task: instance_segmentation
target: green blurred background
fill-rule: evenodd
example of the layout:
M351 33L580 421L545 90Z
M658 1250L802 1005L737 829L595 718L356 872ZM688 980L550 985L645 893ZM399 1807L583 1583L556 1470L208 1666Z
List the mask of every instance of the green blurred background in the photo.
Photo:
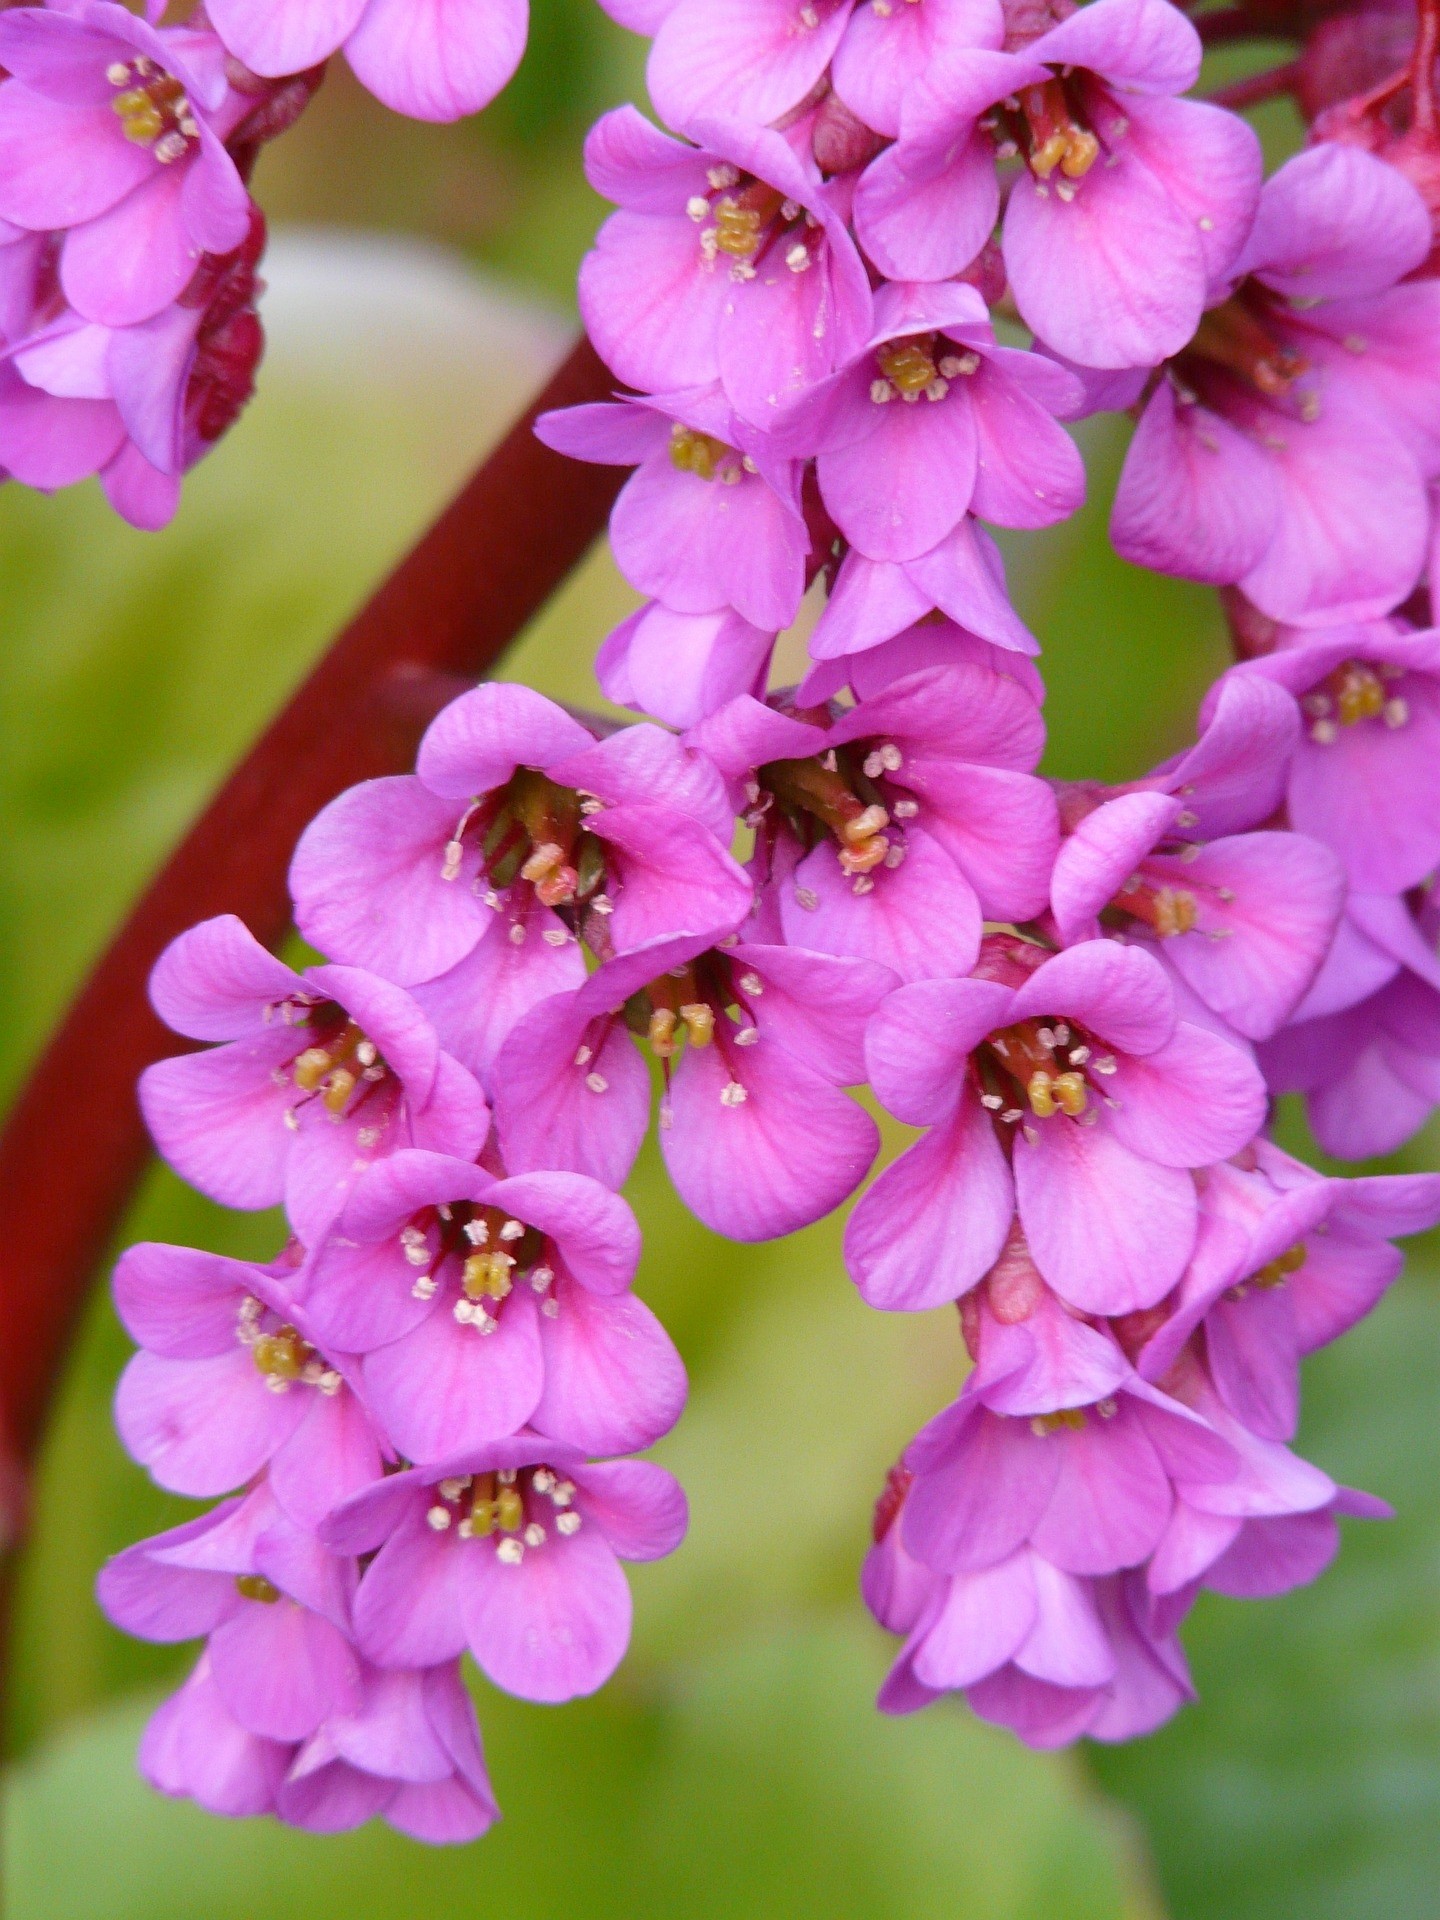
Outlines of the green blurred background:
M673 1561L636 1570L637 1632L623 1675L596 1701L543 1710L478 1689L489 1759L507 1819L475 1848L434 1854L380 1828L325 1842L259 1823L227 1824L147 1794L132 1773L143 1718L191 1655L125 1641L97 1615L90 1587L105 1555L189 1510L152 1489L113 1439L108 1404L127 1344L99 1292L70 1366L40 1472L34 1535L20 1570L6 1717L4 1895L15 1920L225 1920L258 1914L592 1920L614 1915L1014 1920L1424 1920L1440 1911L1440 1422L1440 1267L1425 1248L1373 1322L1309 1367L1304 1449L1328 1469L1395 1502L1396 1522L1351 1531L1341 1563L1313 1590L1268 1604L1202 1601L1186 1634L1203 1702L1132 1749L1037 1757L949 1706L898 1724L871 1711L888 1649L854 1596L871 1500L903 1440L957 1389L963 1366L953 1314L890 1319L861 1308L842 1271L838 1220L770 1248L728 1247L685 1217L648 1152L632 1185L648 1238L641 1290L669 1324L690 1368L694 1397L680 1429L655 1452L686 1480L695 1520ZM179 523L157 538L128 532L88 487L49 502L7 487L0 498L0 1098L6 1098L135 890L343 619L424 525L565 349L574 269L601 212L577 166L582 129L599 109L642 93L640 50L587 0L537 0L532 48L516 85L479 123L437 130L389 118L338 70L301 126L265 157L257 187L273 221L271 355L251 414L189 483ZM1053 772L1124 777L1180 744L1225 649L1212 596L1136 573L1107 553L1103 521L1122 443L1104 428L1086 435L1095 505L1065 529L1007 543L1018 602L1045 642ZM588 660L632 597L598 553L525 637L504 670L555 695L594 703ZM275 1220L223 1216L156 1170L124 1231L264 1256L278 1243ZM1264 129L1277 154L1295 135L1280 113ZM1434 1164L1432 1138L1396 1164Z

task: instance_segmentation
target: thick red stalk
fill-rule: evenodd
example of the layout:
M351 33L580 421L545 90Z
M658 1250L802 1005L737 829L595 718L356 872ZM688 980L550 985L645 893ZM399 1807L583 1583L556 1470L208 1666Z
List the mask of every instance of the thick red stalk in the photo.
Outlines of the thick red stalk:
M537 411L607 397L613 382L583 339L538 400L341 636L229 779L143 896L46 1048L0 1136L0 1186L7 1228L0 1244L0 1429L12 1520L23 1514L23 1487L70 1338L93 1275L147 1161L148 1145L133 1091L142 1068L181 1045L156 1019L145 996L148 973L164 946L185 927L214 913L237 912L263 941L274 945L288 929L287 867L299 832L322 805L352 782L407 768L421 729L443 696L486 672L588 549L602 527L623 473L573 462L543 447L530 430Z

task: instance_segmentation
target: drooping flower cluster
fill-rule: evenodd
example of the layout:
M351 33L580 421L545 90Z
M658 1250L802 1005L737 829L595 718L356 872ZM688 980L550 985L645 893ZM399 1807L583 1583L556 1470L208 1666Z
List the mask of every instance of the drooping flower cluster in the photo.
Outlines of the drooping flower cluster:
M751 1242L817 1221L861 1186L881 1142L855 1086L920 1133L855 1205L845 1255L862 1297L889 1312L956 1303L970 1374L890 1474L863 1583L875 1617L905 1640L881 1704L905 1712L953 1690L1034 1745L1131 1737L1161 1724L1191 1691L1177 1631L1199 1589L1260 1598L1316 1577L1336 1550L1338 1517L1386 1511L1294 1454L1301 1359L1368 1313L1401 1268L1392 1239L1440 1222L1440 1176L1322 1177L1270 1138L1271 1095L1302 1090L1323 1146L1356 1158L1402 1143L1440 1100L1440 776L1433 765L1440 652L1426 589L1440 461L1440 318L1425 175L1394 124L1353 116L1264 182L1253 132L1224 106L1189 99L1201 37L1170 0L612 1L617 19L653 34L650 90L672 133L623 108L588 143L591 183L617 203L580 275L586 327L625 390L539 423L549 445L633 469L611 522L615 557L646 603L600 649L603 690L649 719L592 724L517 685L467 691L431 723L412 773L350 789L311 823L290 869L297 928L327 959L297 974L224 919L184 935L155 971L154 1003L175 1030L212 1047L151 1068L141 1098L159 1149L200 1190L233 1207L285 1206L292 1238L263 1268L155 1246L129 1252L115 1284L139 1353L118 1397L121 1434L162 1484L224 1505L111 1563L101 1597L121 1623L157 1638L207 1637L199 1667L147 1736L143 1765L164 1790L327 1828L379 1814L434 1839L481 1831L494 1812L455 1664L461 1652L522 1697L558 1701L601 1684L624 1651L630 1602L615 1560L667 1553L684 1531L684 1497L642 1451L679 1417L685 1377L669 1340L632 1290L639 1236L620 1194L658 1104L659 1147L680 1197L710 1228ZM1136 417L1111 529L1131 559L1223 586L1239 662L1210 690L1191 747L1122 786L1042 779L1044 689L988 530L1050 525L1080 504L1084 468L1062 421L1106 407ZM804 682L772 686L772 652L812 592Z
M527 0L355 0L349 5L315 6L308 0L220 0L176 26L161 25L167 0L151 0L143 19L115 0L49 0L0 14L0 472L47 492L98 474L112 507L139 528L162 527L176 512L183 475L223 436L251 397L264 342L256 305L266 228L247 186L261 146L294 124L323 78L325 61L341 45L357 74L388 106L424 119L449 120L484 106L510 77L523 50Z

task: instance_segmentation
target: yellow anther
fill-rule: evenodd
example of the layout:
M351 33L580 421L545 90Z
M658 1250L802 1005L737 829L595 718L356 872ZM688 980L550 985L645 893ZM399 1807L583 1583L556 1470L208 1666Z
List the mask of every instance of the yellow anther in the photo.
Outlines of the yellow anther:
M1042 142L1033 147L1029 156L1029 168L1040 179L1047 179L1057 166L1062 164L1068 156L1069 146L1066 130L1060 129L1053 132Z
M356 1075L347 1068L337 1068L326 1080L322 1101L329 1112L337 1116L343 1114L356 1084Z
M1085 1425L1085 1415L1083 1409L1069 1408L1034 1417L1031 1421L1032 1431L1040 1438L1060 1430L1082 1430Z
M653 1054L660 1059L672 1058L676 1051L675 1035L678 1022L676 1014L669 1009L661 1008L653 1011L650 1016L647 1029L647 1040Z
M843 871L852 875L868 873L883 864L889 851L889 841L882 836L876 835L858 846L841 848L838 858Z
M1053 1083L1053 1099L1065 1114L1074 1117L1084 1112L1088 1104L1088 1092L1085 1080L1080 1073L1071 1071L1060 1074Z
M1065 150L1060 162L1061 172L1069 178L1076 179L1083 177L1095 163L1100 151L1099 141L1091 131L1078 127L1071 127L1065 142Z
M734 450L722 441L677 422L671 428L670 455L672 463L677 470L691 473L705 481L713 481L734 455Z
M478 1251L466 1257L462 1272L462 1284L465 1292L472 1301L488 1297L498 1302L508 1296L512 1287L511 1273L515 1263L512 1256L498 1250Z
M261 1373L272 1378L288 1381L299 1379L313 1351L294 1327L285 1325L272 1334L263 1335L256 1339L251 1349L254 1364Z
M1162 937L1169 937L1188 932L1195 928L1197 919L1197 902L1194 894L1186 890L1161 887L1156 890L1154 898L1154 924L1156 932Z
M1250 1284L1263 1288L1271 1288L1283 1285L1288 1276L1304 1266L1307 1255L1303 1243L1299 1243L1278 1256L1252 1276Z
M876 356L881 372L902 393L921 394L937 377L936 363L927 346L918 339L903 339L882 345Z
M1386 696L1384 684L1380 676L1368 666L1350 661L1336 677L1336 708L1340 723L1347 726L1380 716L1384 708Z
M295 1060L293 1070L295 1084L304 1091L310 1092L315 1090L331 1069L333 1063L328 1051L319 1047L311 1047L304 1050Z
M1026 1092L1032 1110L1038 1117L1047 1118L1052 1116L1058 1111L1056 1096L1056 1080L1043 1069L1037 1069L1031 1076L1027 1084Z
M680 1007L680 1018L684 1023L691 1045L697 1047L706 1047L713 1041L715 1026L715 1015L712 1008L704 1004L688 1004Z
M889 816L885 808L878 805L870 805L854 818L846 822L843 831L843 837L851 846L859 846L884 830L889 824Z
M516 1486L502 1486L498 1491L495 1503L497 1525L502 1532L517 1533L524 1524L524 1500Z
M547 842L535 846L520 870L520 877L533 884L547 879L562 866L564 859L564 849L556 843Z
M719 250L741 257L748 257L758 249L762 230L762 217L759 210L741 205L729 195L715 204L716 244Z
M278 1588L262 1575L253 1574L235 1576L235 1585L238 1592L245 1598L267 1604L275 1604L282 1597Z

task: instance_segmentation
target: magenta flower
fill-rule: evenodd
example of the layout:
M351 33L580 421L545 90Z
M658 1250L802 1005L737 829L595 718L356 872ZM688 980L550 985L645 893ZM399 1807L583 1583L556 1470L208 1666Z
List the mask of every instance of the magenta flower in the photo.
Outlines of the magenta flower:
M204 1516L122 1551L100 1571L97 1596L106 1616L130 1634L152 1641L176 1642L207 1636L208 1673L220 1702L247 1733L277 1742L306 1740L331 1714L354 1711L360 1704L360 1668L349 1638L356 1565L327 1551L313 1535L286 1519L264 1481L244 1497L226 1501Z
M1173 1510L1146 1574L1147 1586L1156 1597L1179 1595L1183 1604L1197 1581L1238 1597L1261 1597L1282 1592L1315 1578L1332 1559L1338 1543L1337 1514L1386 1518L1391 1510L1372 1496L1338 1487L1328 1476L1278 1442L1255 1434L1229 1411L1192 1346L1165 1374L1165 1388L1202 1416L1215 1433L1230 1443L1239 1467L1223 1480L1177 1484Z
M519 65L528 32L528 0L207 0L207 11L225 45L257 74L278 77L308 71L341 49L360 83L396 112L427 121L449 122L481 110L503 89Z
M1124 557L1171 574L1240 586L1254 605L1276 620L1313 625L1382 616L1409 594L1424 567L1430 518L1425 482L1440 470L1440 286L1405 279L1430 250L1430 220L1419 194L1396 170L1352 147L1321 144L1295 157L1266 183L1250 240L1209 297L1215 304L1154 388L1128 452L1112 515L1111 536Z
M495 1073L497 1124L507 1164L523 1168L568 1166L618 1188L627 1177L645 1135L650 1109L650 1074L627 1029L643 1035L667 1076L660 1112L660 1146L681 1199L712 1229L744 1242L773 1238L822 1218L852 1192L872 1163L880 1141L873 1120L840 1090L864 1079L862 1042L867 1020L897 982L893 972L869 962L754 941L712 947L700 939L667 941L604 964L580 989L545 1001L514 1029Z
M268 1268L182 1247L145 1243L128 1248L114 1272L114 1293L121 1320L143 1350L131 1359L117 1389L116 1424L127 1448L163 1487L194 1497L215 1497L247 1484L264 1469L277 1504L296 1525L311 1526L382 1472L382 1446L353 1387L355 1373L347 1355L337 1366L317 1344L313 1328L291 1295L298 1262L284 1257Z
M1207 1170L1201 1192L1201 1227L1194 1258L1159 1329L1146 1340L1137 1363L1148 1379L1162 1380L1195 1330L1203 1325L1206 1371L1224 1407L1255 1436L1285 1442L1295 1434L1299 1409L1299 1362L1303 1356L1337 1338L1367 1314L1399 1274L1404 1260L1390 1236L1421 1232L1440 1221L1440 1175L1416 1175L1343 1180L1323 1178L1260 1137L1245 1155Z
M110 329L85 320L70 307L37 325L29 318L0 366L0 463L25 484L48 491L98 473L112 507L132 524L152 530L169 523L179 504L181 477L223 436L251 397L264 340L254 303L258 289L256 270L265 241L264 222L253 208L250 233L239 251L220 259L206 256L178 301L144 323Z
M874 561L853 548L846 555L810 640L810 655L817 663L847 659L892 640L937 612L958 627L1002 649L1028 655L1039 654L1039 644L1014 611L1008 599L1003 562L989 534L968 515L929 552L907 562Z
M139 1761L142 1774L156 1790L231 1816L272 1813L290 1824L321 1834L346 1830L378 1815L398 1830L432 1844L459 1844L479 1837L499 1816L484 1765L474 1710L454 1663L424 1671L379 1672L362 1664L358 1703L350 1710L333 1713L303 1742L273 1741L252 1733L230 1712L216 1686L208 1653L204 1654L184 1686L158 1709L142 1738Z
M868 256L893 280L945 280L980 254L1001 209L996 159L1021 161L1004 213L1003 254L1010 285L1024 320L1045 344L1074 362L1093 367L1151 366L1183 345L1195 331L1211 285L1228 272L1246 237L1262 175L1259 145L1246 123L1218 108L1176 99L1197 78L1202 50L1194 27L1165 0L1095 0L1015 52L950 48L904 94L898 142L871 163L854 199L857 231Z
M1344 871L1327 847L1298 833L1252 831L1208 841L1193 840L1177 823L1190 810L1188 801L1158 793L1130 793L1102 803L1079 819L1060 849L1052 878L1051 903L1056 927L1067 946L1113 927L1154 952L1204 1006L1246 1039L1267 1039L1289 1018L1315 978L1332 940L1347 892Z
M907 980L963 974L975 963L984 916L1019 922L1038 910L1045 899L1059 831L1053 795L1031 772L1043 749L1044 729L1037 704L1017 678L959 659L902 676L821 727L741 697L688 735L746 795L757 834L756 874L773 890L785 939L796 945L873 960Z
M1046 697L1045 685L1034 662L1026 656L982 638L938 614L860 652L815 662L793 697L797 708L824 707L848 687L859 704L873 699L892 684L932 668L948 669L956 664L968 664L1017 683L1039 709Z
M685 145L656 129L631 106L604 116L586 140L586 171L595 190L621 207L604 225L580 272L580 310L597 349L622 381L651 393L720 384L736 412L765 429L789 400L854 357L871 331L871 295L866 272L840 214L816 172L803 163L779 133L728 119L708 119L689 128L699 146Z
M717 388L704 391L586 406L540 416L535 431L545 443L577 458L638 467L614 506L609 533L617 566L635 588L677 613L703 615L731 610L751 626L774 634L794 621L803 594L809 541L800 504L798 465L767 452L766 437L739 419Z
M671 126L685 127L704 114L727 114L760 125L775 121L811 97L842 40L855 0L731 0L719 9L707 0L676 0L653 25L654 39L647 66L647 85L658 114Z
M1440 631L1414 632L1388 620L1373 625L1286 633L1276 651L1233 670L1235 677L1268 678L1298 698L1305 720L1290 766L1286 801L1291 825L1334 848L1346 865L1353 887L1365 894L1397 893L1426 879L1440 863L1440 795L1433 773L1440 742Z
M1066 789L1067 798L1084 794L1097 801L1128 793L1173 795L1185 801L1185 810L1175 825L1189 836L1207 840L1253 828L1269 820L1283 802L1290 761L1300 730L1300 716L1294 699L1270 681L1225 674L1203 703L1198 741L1141 779L1113 789L1075 785Z
M364 1398L399 1453L419 1463L486 1446L526 1426L587 1452L630 1451L649 1445L674 1424L685 1401L686 1375L672 1344L649 1309L628 1290L639 1258L640 1232L625 1201L581 1174L546 1171L500 1180L472 1164L434 1153L408 1151L375 1165L355 1189L296 1286L310 1320L335 1345L363 1354Z
M894 1115L931 1131L879 1177L857 1207L846 1232L846 1259L863 1295L875 1306L913 1311L963 1295L988 1271L1002 1250L1016 1209L1040 1274L1068 1304L1086 1313L1120 1314L1162 1300L1188 1265L1198 1225L1192 1170L1237 1152L1265 1118L1265 1088L1247 1055L1212 1032L1177 1018L1173 987L1157 960L1140 948L1093 940L1052 956L1009 935L987 939L976 978L907 984L884 1004L867 1032L866 1057L876 1094Z
M904 99L909 88L933 68L941 71L950 56L963 49L1001 47L1005 36L1003 9L992 0L906 0L898 6L891 0L864 0L855 9L832 61L831 80L837 94L860 120L877 132L893 138L901 132Z
M420 746L417 775L379 779L353 787L323 810L301 838L290 872L298 926L321 948L408 984L428 982L419 997L465 1062L486 1074L513 1024L541 998L579 985L585 974L579 936L606 951L624 951L690 928L724 933L741 922L751 903L750 883L727 851L734 820L715 768L655 726L632 726L599 743L573 716L525 686L487 685L460 697L433 722Z
M652 715L672 727L690 728L742 693L763 697L777 634L754 627L730 609L696 614L678 613L654 601L627 617L603 642L595 661L596 679L605 697L616 704Z
M1416 912L1404 898L1351 894L1333 954L1292 1023L1260 1048L1261 1063L1273 1092L1303 1092L1310 1124L1324 1151L1341 1158L1362 1159L1394 1151L1420 1128L1440 1101L1440 964L1437 960L1437 904L1431 890Z
M783 424L782 443L798 451L818 453L816 472L826 508L852 546L871 561L905 562L922 558L955 532L969 512L1007 526L1039 527L1069 516L1084 499L1084 470L1077 448L1053 416L1072 410L1080 396L1076 381L1051 359L996 345L985 302L975 288L954 283L939 287L885 286L875 299L875 333L847 366L796 401Z
M428 1666L449 1660L467 1646L492 1683L523 1698L554 1703L593 1692L608 1679L627 1649L632 1599L619 1561L662 1558L678 1546L688 1524L685 1497L673 1477L654 1464L638 1461L586 1462L579 1452L526 1433L434 1467L404 1471L350 1502L326 1525L325 1536L340 1553L373 1553L354 1606L357 1641L367 1657L384 1667Z
M193 1039L222 1042L208 1051L169 1058L145 1070L139 1094L147 1124L161 1152L189 1182L224 1205L257 1210L284 1200L293 1230L309 1244L325 1230L359 1170L402 1147L424 1146L468 1156L477 1152L487 1133L488 1113L479 1085L437 1042L433 1027L408 993L357 967L317 966L298 974L265 951L235 916L220 916L182 934L163 954L151 978L151 999L166 1024Z
M158 29L111 0L86 0L64 9L21 7L0 15L0 64L13 76L0 90L0 217L22 228L64 231L59 270L65 297L84 318L113 328L150 320L180 297L204 255L226 255L243 246L250 223L250 198L223 141L248 111L248 102L228 85L221 40L205 29Z

